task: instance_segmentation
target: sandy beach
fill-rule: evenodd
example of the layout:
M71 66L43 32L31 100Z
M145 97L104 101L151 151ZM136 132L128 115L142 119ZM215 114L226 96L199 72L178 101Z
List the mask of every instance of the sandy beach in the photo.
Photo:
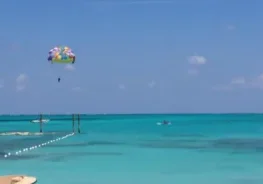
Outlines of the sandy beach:
M9 175L7 176L0 176L0 184L33 184L37 182L37 179L34 177L27 176L23 175Z

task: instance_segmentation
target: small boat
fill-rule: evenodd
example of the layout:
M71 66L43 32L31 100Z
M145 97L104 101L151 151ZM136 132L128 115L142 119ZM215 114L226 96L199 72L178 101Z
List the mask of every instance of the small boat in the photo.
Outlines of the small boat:
M157 125L169 125L173 124L169 121L164 120L163 122L158 122Z
M40 123L40 119L35 119L37 120L32 120L29 122L34 123ZM42 123L47 123L51 120L48 119L42 119Z

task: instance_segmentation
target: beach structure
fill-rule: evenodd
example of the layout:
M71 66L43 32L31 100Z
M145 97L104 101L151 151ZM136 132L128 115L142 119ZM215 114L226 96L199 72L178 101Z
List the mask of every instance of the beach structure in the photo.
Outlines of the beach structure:
M80 127L80 114L72 114L72 131L74 134L75 130L75 121L77 117L78 127L77 127L78 129L78 133L79 133L81 132ZM40 133L43 133L43 123L44 123L43 119L43 115L41 113L39 116L40 131Z
M43 114L39 114L38 118L37 118L33 120L28 120L32 123L35 124L39 124L39 132L17 131L19 130L5 132L1 132L0 130L0 136L6 135L4 136L11 135L29 136L32 135L41 135L46 134L44 135L51 134L55 134L59 132L54 131L53 133L52 131L44 132L45 127L43 126L46 124L53 121L56 121L56 118L51 120L52 119L45 119ZM67 122L71 120L72 122L72 132L75 133L77 127L77 132L80 133L81 133L80 118L81 120L80 114L73 114L71 115L73 116L60 119L57 120L62 121L66 120L65 124L63 122L63 127L66 123ZM27 119L26 121L28 121ZM59 133L61 133L60 131Z
M74 134L75 130L75 114L72 114L72 131Z
M53 134L57 136L52 136L52 139L50 139L44 142L36 142L36 144L32 145L28 145L25 147L14 150L12 146L12 150L5 151L4 147L3 150L4 150L1 155L0 153L1 159L8 159L13 157L15 158L19 156L20 155L25 154L36 149L44 147L50 144L52 144L58 141L61 141L65 139L75 135L74 133L71 133L67 131L63 132L50 132L48 131L44 134L43 125L45 122L43 118L43 114L39 114L39 118L36 118L36 122L35 120L34 123L39 123L39 132L22 132L14 131L0 132L0 136L16 135L23 136L30 136L30 135L34 136L38 135L41 136L45 134ZM35 184L38 180L34 177L23 175L15 175L11 174L13 175L0 176L0 184ZM78 132L80 132L80 117L79 113L78 115L73 114L72 119L75 123L75 118L78 117ZM65 124L63 121L64 120L68 122L67 124L71 121L70 115L69 117L58 119L59 120L63 122L60 124L64 125ZM75 128L75 124L74 122L73 131ZM29 119L27 119L23 121L29 121Z
M43 116L44 115L40 114L40 120L39 118L40 122L40 133L44 132L43 131L43 120L42 122L43 118Z
M78 114L78 133L80 133L80 114Z
M82 132L80 130L80 114L73 114L72 117L72 131L74 134L75 130L75 119L77 116L78 126L78 128L77 126L78 130L78 133Z

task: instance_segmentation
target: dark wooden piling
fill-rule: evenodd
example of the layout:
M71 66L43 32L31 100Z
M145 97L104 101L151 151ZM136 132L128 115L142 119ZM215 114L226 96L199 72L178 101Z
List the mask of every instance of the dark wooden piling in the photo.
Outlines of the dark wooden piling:
M74 134L75 131L75 114L72 114L72 130Z
M40 133L44 132L43 131L43 120L42 122L43 118L42 114L40 114L39 122L40 126Z
M80 133L80 114L78 114L78 133Z

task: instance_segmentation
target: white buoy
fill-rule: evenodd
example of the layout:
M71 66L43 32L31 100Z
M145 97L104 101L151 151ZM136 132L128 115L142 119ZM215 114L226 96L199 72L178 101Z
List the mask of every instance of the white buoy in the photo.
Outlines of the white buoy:
M28 148L24 148L15 152L15 155L18 155L23 153L24 152L30 151L35 149L40 148L49 144L59 141L74 135L74 133L70 133L72 134L65 135L67 136L59 137L56 139L50 140L46 142L33 146L32 146ZM12 154L10 151L9 153L4 155L5 158L12 156Z

